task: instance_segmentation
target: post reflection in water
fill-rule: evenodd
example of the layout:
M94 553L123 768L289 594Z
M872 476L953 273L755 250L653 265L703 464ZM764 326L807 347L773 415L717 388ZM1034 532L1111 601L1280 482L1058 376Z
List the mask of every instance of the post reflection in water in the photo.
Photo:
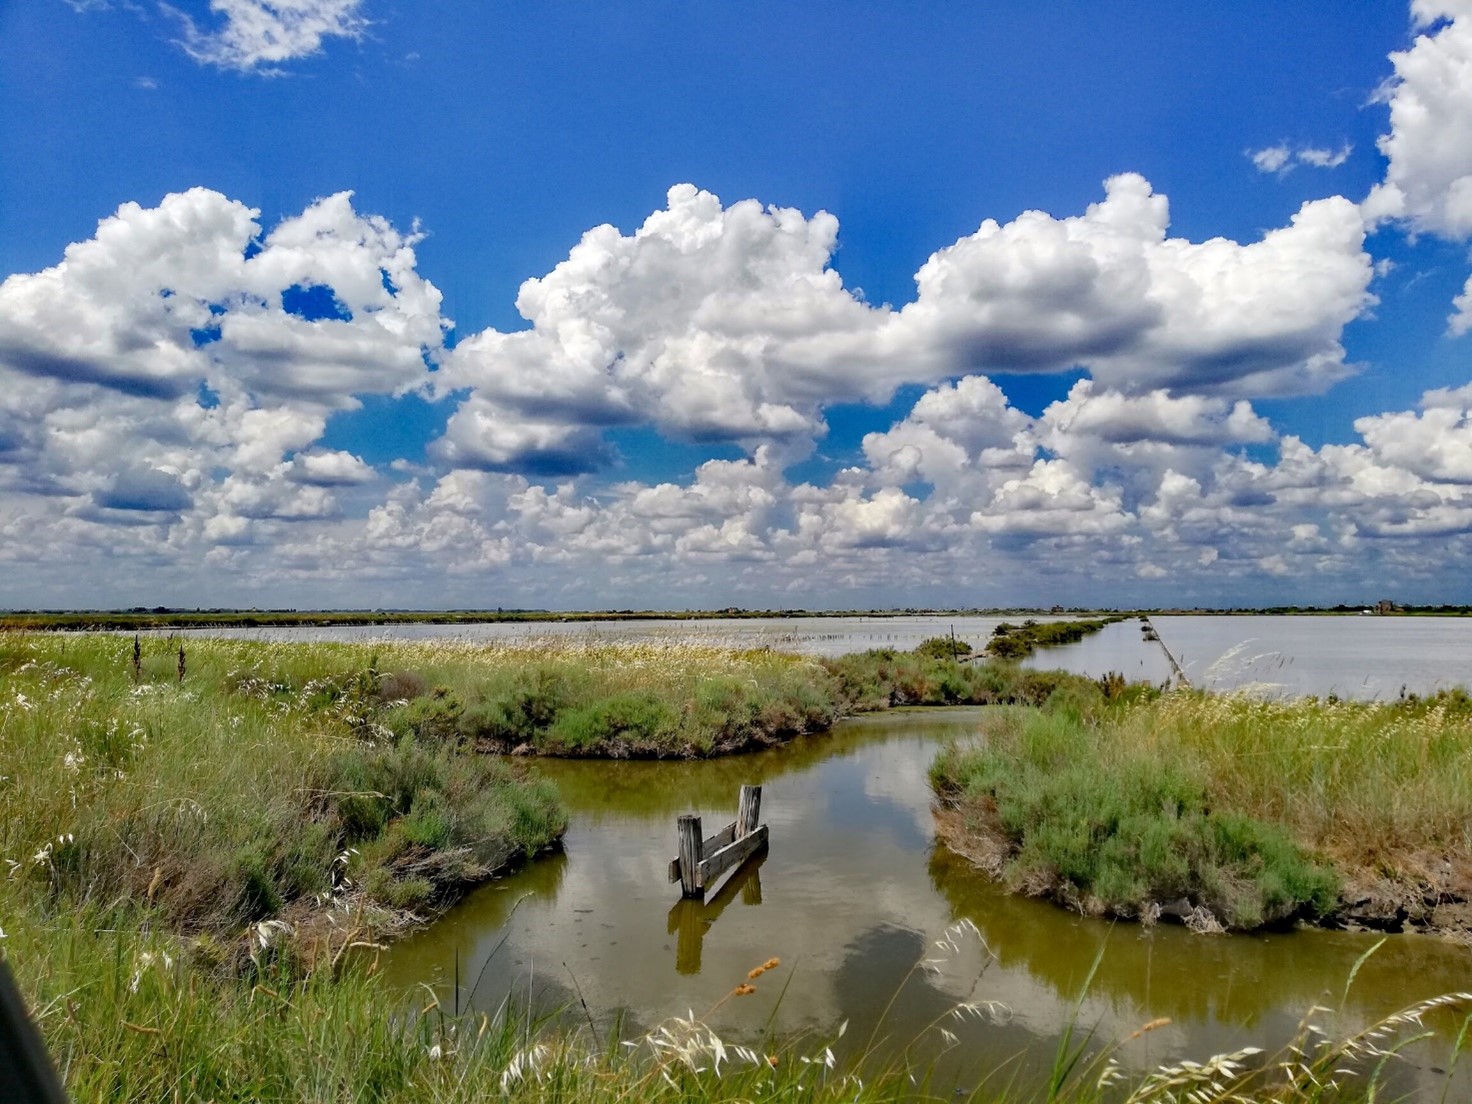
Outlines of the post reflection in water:
M760 870L767 856L764 849L749 858L735 870L716 894L707 901L696 898L680 898L668 912L667 933L677 936L676 955L676 971L687 975L700 973L702 946L705 933L739 894L743 905L751 906L763 904Z
M509 994L517 1007L579 1007L579 990L600 1027L619 1020L626 1039L688 1009L714 1009L711 1025L727 1039L755 1043L767 1026L832 1040L840 1023L851 1021L844 1045L860 1049L870 1036L903 1052L928 1043L938 1019L959 1037L944 1073L963 1083L979 1070L1046 1071L1068 1022L1075 1019L1100 1042L1125 1039L1144 1023L1164 1017L1172 1022L1124 1046L1120 1060L1139 1066L1256 1046L1277 1051L1314 1004L1342 1010L1328 1028L1353 1030L1419 999L1472 987L1472 951L1425 937L1394 937L1363 965L1347 995L1344 986L1356 961L1378 937L1321 930L1202 938L1178 926L1112 925L1007 893L936 841L927 769L940 745L974 737L988 714L972 709L901 712L865 717L772 751L708 762L537 761L532 767L557 783L572 814L563 850L478 889L443 918L385 953L387 980L407 991L425 983L449 997L457 953L477 1010L493 1011ZM740 784L761 784L770 849L744 865L708 901L682 901L666 879L678 815L692 813L724 825ZM977 932L937 969L915 969L958 920L973 923ZM756 982L756 993L722 1002L753 966L779 956L782 968ZM989 1002L1007 1015L956 1023L943 1018L959 1002ZM1432 1055L1405 1076L1434 1080Z

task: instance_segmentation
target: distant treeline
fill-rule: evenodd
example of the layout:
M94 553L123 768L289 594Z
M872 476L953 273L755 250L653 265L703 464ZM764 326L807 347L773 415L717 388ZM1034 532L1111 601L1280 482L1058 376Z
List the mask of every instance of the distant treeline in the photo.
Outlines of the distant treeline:
M63 610L21 611L0 614L0 630L139 631L178 628L338 626L406 624L463 624L509 622L599 622L610 621L861 617L886 618L925 616L981 617L1018 615L1041 612L1022 609L948 609L832 610L776 609L755 610L733 607L708 610L647 610L557 611L542 609L446 610L402 610L190 609L136 607L124 610L67 611ZM1093 612L1070 609L1069 613Z
M1409 605L1393 604L1389 609L1381 610L1377 601L1358 604L1340 604L1332 606L1291 606L1212 608L1166 608L1130 611L1137 614L1147 614L1163 616L1182 615L1238 616L1322 616L1374 614L1384 616L1472 616L1472 605Z
M1079 608L977 608L959 609L911 608L848 610L771 609L647 610L557 611L544 609L408 610L187 609L164 607L137 607L113 610L40 610L0 613L0 630L121 631L205 628L372 626L419 623L452 625L506 622L598 622L615 621L861 617L869 618L930 617L1093 617L1120 618L1143 615L1247 616L1252 615L1358 615L1377 611L1377 603L1360 605L1259 607L1255 608L1161 608L1157 609ZM1395 605L1388 616L1472 616L1472 605ZM1048 621L1041 625L1073 622Z

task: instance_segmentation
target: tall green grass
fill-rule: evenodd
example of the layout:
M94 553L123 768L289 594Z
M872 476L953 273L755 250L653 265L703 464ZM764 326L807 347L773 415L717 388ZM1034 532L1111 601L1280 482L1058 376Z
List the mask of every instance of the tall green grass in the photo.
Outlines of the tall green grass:
M1208 780L1214 800L1282 825L1303 845L1332 857L1347 868L1379 871L1392 876L1423 877L1440 868L1445 860L1465 864L1472 860L1472 700L1460 689L1427 697L1380 703L1316 701L1263 701L1244 696L1189 693L1169 695L1110 730L1140 753L1168 759Z
M1058 646L1077 642L1111 624L1125 619L1122 614L1108 617L1082 620L1039 622L1030 618L1019 624L1004 622L996 626L986 646L986 655L998 659L1020 659L1032 654L1037 648Z
M325 915L370 909L412 910L437 903L523 854L535 853L560 837L566 819L553 789L502 762L393 732L372 721L375 691L357 656L190 641L187 676L179 681L175 647L151 642L140 677L132 675L132 641L121 637L0 637L0 857L38 905L49 910L142 906L169 928L235 945L243 926L268 921L319 924Z
M1016 888L1059 898L1085 910L1138 916L1181 899L1229 927L1249 928L1298 916L1323 917L1336 913L1343 880L1392 882L1417 901L1428 892L1467 893L1465 869L1472 854L1472 702L1459 692L1393 703L1268 702L1245 697L1179 692L1121 707L1082 701L1071 707L998 716L975 745L946 750L932 767L932 783L965 814L961 840L1003 839L1005 850L984 846L996 871Z

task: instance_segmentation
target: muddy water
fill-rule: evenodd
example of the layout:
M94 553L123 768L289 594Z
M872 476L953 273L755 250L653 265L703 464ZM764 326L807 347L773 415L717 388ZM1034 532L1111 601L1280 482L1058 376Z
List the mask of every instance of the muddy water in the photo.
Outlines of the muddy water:
M780 1031L805 1030L826 1041L848 1020L840 1053L879 1038L889 1053L914 1041L927 1056L938 1048L937 1017L961 1042L939 1061L938 1074L963 1086L1002 1064L1026 1080L1044 1073L1071 1015L1100 1039L1118 1039L1160 1016L1172 1021L1125 1046L1127 1061L1144 1064L1250 1046L1276 1048L1316 1002L1338 1008L1352 964L1376 941L1364 935L1311 931L1225 938L1085 920L1043 903L1005 895L936 841L926 770L939 744L974 736L984 714L981 710L900 711L846 722L832 733L756 755L695 763L539 761L535 766L557 782L572 813L564 851L477 890L445 918L385 954L386 975L397 986L431 985L452 1006L458 956L459 1004L492 1011L504 1000L587 1011L601 1033L620 1020L625 1038L690 1009L730 1038L756 1041L770 1019ZM683 901L666 878L679 813L700 813L708 834L731 818L739 785L761 782L771 850L744 867L704 903ZM1354 1027L1420 998L1472 986L1472 952L1428 937L1391 938L1365 965L1343 1005L1341 1026ZM1445 1055L1434 1048L1419 1050L1397 1075L1406 1090L1439 1094ZM756 994L720 1002L750 968L774 955L783 965L756 982ZM988 1015L961 1023L943 1018L959 1001L985 1005ZM976 926L944 949L935 945L962 919ZM1468 1099L1472 1085L1459 1081L1448 1099ZM1098 970L1081 1003L1078 996L1097 958Z

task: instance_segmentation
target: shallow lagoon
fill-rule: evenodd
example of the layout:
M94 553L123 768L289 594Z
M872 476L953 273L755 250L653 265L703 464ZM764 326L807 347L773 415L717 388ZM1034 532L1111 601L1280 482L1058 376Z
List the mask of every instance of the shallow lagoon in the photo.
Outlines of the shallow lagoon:
M1160 636L1196 687L1219 690L1250 689L1254 692L1294 697L1308 694L1365 700L1392 700L1403 692L1423 695L1451 687L1472 685L1472 618L1452 617L1311 616L1162 616L1151 619Z
M726 1038L755 1040L770 1016L780 1031L806 1031L825 1042L848 1020L844 1045L861 1047L875 1033L896 1049L919 1037L923 1053L934 1053L941 1037L929 1026L960 1001L994 1002L995 1017L943 1023L961 1039L939 1068L962 1084L1001 1064L1027 1078L1045 1070L1072 1012L1104 1039L1122 1038L1160 1016L1172 1022L1127 1045L1125 1058L1140 1065L1252 1046L1277 1048L1313 1003L1336 1006L1355 959L1376 942L1370 935L1314 931L1227 937L1196 936L1175 925L1147 930L1082 918L1046 904L1008 895L936 841L926 769L940 743L975 735L985 711L966 709L892 712L845 722L832 733L759 754L702 762L537 761L534 766L557 782L572 813L564 851L479 889L439 922L385 953L387 977L403 989L431 984L448 1007L454 1003L457 955L460 1004L493 1011L504 999L588 1012L601 1032L620 1018L626 1037L673 1015L709 1010L754 966L775 954L784 965L758 981L756 994L721 1004L711 1019ZM741 870L705 903L682 901L665 876L680 812L698 811L708 833L731 818L740 783L764 784L763 818L771 828L770 853ZM1472 986L1472 951L1429 936L1392 938L1360 971L1338 1027L1354 1027L1418 998ZM1443 1055L1423 1050L1401 1073L1403 1088L1430 1091ZM981 938L962 936L955 954L935 945L960 920L973 922ZM1102 947L1100 968L1080 1006L1079 993ZM913 970L922 957L937 960L934 969Z

